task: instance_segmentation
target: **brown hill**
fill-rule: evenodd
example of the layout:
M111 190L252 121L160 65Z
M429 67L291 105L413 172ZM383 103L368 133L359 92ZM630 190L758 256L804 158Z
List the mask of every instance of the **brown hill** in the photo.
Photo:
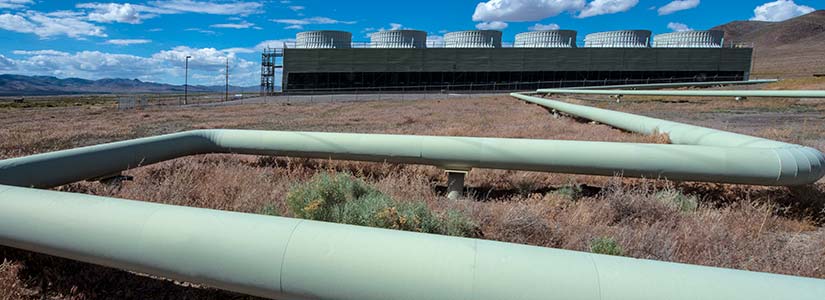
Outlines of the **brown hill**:
M820 10L795 18L780 22L744 21L736 21L712 28L725 31L726 41L736 41L754 43L754 62L753 73L758 76L809 76L815 73L825 73L825 10Z

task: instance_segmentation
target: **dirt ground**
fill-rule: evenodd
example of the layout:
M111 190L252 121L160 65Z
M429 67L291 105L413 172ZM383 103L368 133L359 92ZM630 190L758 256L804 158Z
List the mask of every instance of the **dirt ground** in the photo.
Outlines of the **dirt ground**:
M589 251L595 238L615 239L624 256L813 277L825 279L825 182L801 188L745 186L495 170L472 170L468 176L469 198L450 202L443 195L445 174L436 168L423 166L232 155L206 155L182 158L125 172L135 179L116 187L91 181L62 186L59 190L163 203L255 213L273 206L289 217L284 201L288 189L320 172L345 171L363 179L399 201L424 201L434 210L457 209L476 221L485 239L585 251ZM632 134L604 126L549 113L546 109L504 95L465 99L336 103L270 104L118 111L109 105L97 103L66 107L0 108L0 159L139 137L204 128L226 128L495 137L661 143L662 137ZM249 297L8 248L0 246L0 299L245 299ZM825 100L797 99L724 99L628 97L617 103L605 97L578 97L569 101L808 145L825 152ZM792 83L794 88L817 88L825 82L807 81ZM699 206L688 210L672 203L692 198ZM787 88L780 85L763 85L758 88Z

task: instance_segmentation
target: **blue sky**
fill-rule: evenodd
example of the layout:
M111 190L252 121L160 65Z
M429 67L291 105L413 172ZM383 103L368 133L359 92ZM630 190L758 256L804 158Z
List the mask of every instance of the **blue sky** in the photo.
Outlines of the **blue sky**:
M222 84L224 63L229 58L233 83L239 85L255 85L259 83L259 49L265 45L275 46L292 40L297 32L304 30L331 29L351 31L355 41L368 41L369 33L383 29L403 28L427 31L434 42L445 32L478 28L503 30L505 41L512 41L517 33L530 30L559 28L577 30L581 39L586 33L620 29L648 29L656 33L693 29L702 30L734 20L780 21L825 7L825 0L575 0L373 1L270 0L266 1L175 0L123 1L107 2L40 0L0 0L0 73L89 78L137 78L142 80L179 84L183 81L183 57L190 54L190 82L194 84Z

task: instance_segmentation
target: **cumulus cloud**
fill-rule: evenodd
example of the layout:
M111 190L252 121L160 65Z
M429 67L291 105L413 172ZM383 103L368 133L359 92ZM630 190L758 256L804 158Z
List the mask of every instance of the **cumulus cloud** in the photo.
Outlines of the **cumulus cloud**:
M689 31L694 30L685 24L676 22L670 22L666 27L675 32Z
M299 6L295 5L297 6L290 6L288 7L289 9L297 12L298 11L304 10L306 8L303 6Z
M537 23L532 26L528 27L529 30L537 31L546 30L556 30L561 29L559 25L553 23L549 24L541 24Z
M535 21L558 15L564 12L572 12L580 10L585 7L585 0L490 0L486 2L478 3L472 17L473 21L489 22L494 21L508 22L513 21Z
M72 12L60 11L47 14L35 11L27 11L22 13L11 14L7 13L0 15L0 29L23 33L31 33L35 34L41 38L47 38L64 35L72 38L81 39L87 36L106 37L103 27L95 25L84 20L82 16Z
M489 1L478 3L472 17L473 21L490 22L494 21L507 22L536 21L555 16L565 12L574 13L579 12L577 17L582 18L627 11L638 4L638 0L596 0L588 2L585 0L489 0Z
M488 22L483 22L476 24L476 28L480 30L502 30L508 27L508 24L504 22L498 21L492 21Z
M154 11L151 8L140 5L135 5L128 3L123 4L113 3L82 3L75 6L78 8L85 8L93 10L88 13L88 19L92 21L104 23L111 23L115 22L133 24L140 24L143 20L157 16L156 14L150 13L141 14L143 12Z
M142 44L151 43L151 40L145 39L112 39L105 42L108 44L118 45L122 46L126 46L136 44Z
M773 2L769 2L759 6L754 9L754 15L750 20L761 21L778 22L813 12L815 9L811 7L803 5L798 5L792 0L778 0Z
M184 56L191 55L189 66L193 84L217 85L223 83L223 72L227 58L229 59L233 83L241 85L256 85L259 78L259 65L255 62L242 59L235 56L235 52L210 48L195 48L180 46L168 50L164 50L147 57L127 54L108 53L97 51L83 51L72 54L54 50L16 51L27 57L16 60L0 55L0 69L26 75L45 75L61 77L73 77L93 79L110 78L138 78L151 81L178 83L174 80L184 77Z
M679 11L691 9L696 7L700 4L700 0L675 0L659 8L658 9L658 15L668 15Z
M627 11L634 7L638 4L639 0L594 0L587 4L587 6L579 13L578 18L584 18L596 16L601 15L618 13Z
M0 8L15 9L17 9L25 7L25 6L33 3L33 0L0 0Z
M355 21L343 21L330 18L326 17L310 17L312 18L294 19L272 19L271 21L276 23L290 25L284 28L287 29L303 29L303 26L307 25L322 24L355 24Z

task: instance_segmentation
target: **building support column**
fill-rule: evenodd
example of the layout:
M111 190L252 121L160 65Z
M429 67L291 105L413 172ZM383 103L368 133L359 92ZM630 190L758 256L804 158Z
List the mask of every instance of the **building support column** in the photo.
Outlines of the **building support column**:
M464 183L466 175L469 172L465 170L445 170L448 175L447 184L447 198L453 200L457 199L464 195Z

